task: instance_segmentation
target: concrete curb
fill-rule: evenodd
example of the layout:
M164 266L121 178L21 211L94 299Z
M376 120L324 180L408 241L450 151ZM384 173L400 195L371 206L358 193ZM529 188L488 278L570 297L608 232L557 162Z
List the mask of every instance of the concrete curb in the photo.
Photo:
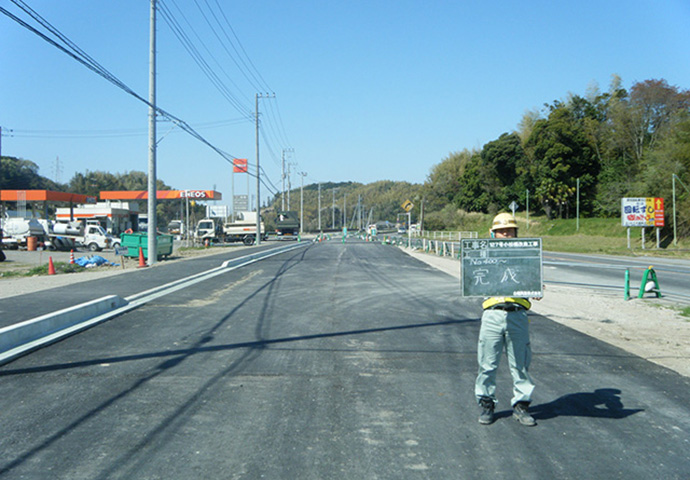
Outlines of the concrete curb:
M129 304L126 300L116 294L104 297L44 315L27 321L5 327L0 329L0 365L8 362L19 356L92 326L89 320Z

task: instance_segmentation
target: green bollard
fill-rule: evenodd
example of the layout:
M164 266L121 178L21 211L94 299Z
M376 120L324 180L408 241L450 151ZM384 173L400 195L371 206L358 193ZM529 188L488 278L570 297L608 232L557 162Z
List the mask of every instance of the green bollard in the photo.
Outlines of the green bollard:
M646 284L650 281L654 282L654 289L652 290L656 295L657 299L662 297L660 290L660 288L656 274L652 266L649 266L647 270L645 271L640 287L638 298L643 298L645 292ZM652 280L649 280L650 275Z
M625 274L625 281L624 296L624 300L627 300L626 301L630 299L630 276L629 269L626 269Z

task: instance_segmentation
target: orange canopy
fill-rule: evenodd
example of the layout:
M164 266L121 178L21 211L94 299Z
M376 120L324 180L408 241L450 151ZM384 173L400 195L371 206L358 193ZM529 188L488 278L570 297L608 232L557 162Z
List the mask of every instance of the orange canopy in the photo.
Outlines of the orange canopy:
M66 202L78 204L83 204L88 203L95 204L97 199L93 196L78 194L45 190L0 190L0 201L14 202L21 201L25 201L34 202L38 201L59 202Z
M157 190L156 197L160 200L165 200L185 198L189 198L195 200L222 200L222 193L212 190ZM148 199L148 191L101 191L100 196L101 200L139 200Z

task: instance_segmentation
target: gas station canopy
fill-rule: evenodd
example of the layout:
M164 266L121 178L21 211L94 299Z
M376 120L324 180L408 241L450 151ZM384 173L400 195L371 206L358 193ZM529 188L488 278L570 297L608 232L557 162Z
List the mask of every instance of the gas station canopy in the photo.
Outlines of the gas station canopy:
M65 202L77 204L96 204L97 198L93 196L46 190L0 190L0 201L7 202L16 202L20 201L35 202Z
M157 190L156 196L158 200L168 200L186 198L194 200L222 200L222 193L212 190ZM100 196L101 200L141 200L148 199L148 191L101 191Z

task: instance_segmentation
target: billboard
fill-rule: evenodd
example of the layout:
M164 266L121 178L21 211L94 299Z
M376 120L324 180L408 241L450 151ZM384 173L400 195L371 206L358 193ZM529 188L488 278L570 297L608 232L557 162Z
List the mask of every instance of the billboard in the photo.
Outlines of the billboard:
M622 198L621 211L622 226L627 227L664 227L664 202L663 198L653 197L641 197L639 198Z

